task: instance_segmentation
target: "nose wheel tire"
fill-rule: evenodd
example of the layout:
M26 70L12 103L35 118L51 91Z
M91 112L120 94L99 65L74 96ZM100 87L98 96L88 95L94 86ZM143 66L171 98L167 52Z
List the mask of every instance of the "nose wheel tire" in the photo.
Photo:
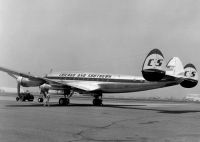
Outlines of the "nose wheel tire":
M18 97L16 97L16 101L19 101L20 98Z
M70 101L68 98L60 98L59 101L59 105L64 106L65 106L69 105Z
M38 102L42 103L44 101L43 98L38 98Z
M102 106L103 104L102 105L102 100L100 99L94 99L93 101L93 105L96 106Z

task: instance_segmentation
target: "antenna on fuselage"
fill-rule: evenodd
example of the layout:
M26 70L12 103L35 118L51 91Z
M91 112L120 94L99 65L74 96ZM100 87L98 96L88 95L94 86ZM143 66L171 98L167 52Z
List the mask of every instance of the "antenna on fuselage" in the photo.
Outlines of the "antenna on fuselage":
M51 68L49 73L52 73L53 71L53 69Z
M49 73L50 75L53 71L53 69L51 68L48 74L45 74L45 76L46 78Z

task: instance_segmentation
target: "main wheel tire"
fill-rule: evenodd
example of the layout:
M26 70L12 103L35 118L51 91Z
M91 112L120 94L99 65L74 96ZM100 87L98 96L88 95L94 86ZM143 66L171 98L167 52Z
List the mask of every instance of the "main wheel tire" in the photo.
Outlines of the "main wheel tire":
M102 106L102 100L100 99L94 99L93 101L93 105L96 106Z
M60 98L59 101L59 105L63 106L64 104L64 98Z
M64 101L64 105L67 105L65 106L69 105L70 101L68 98L65 98Z
M59 105L64 106L65 106L69 105L70 101L68 98L60 98L59 101Z

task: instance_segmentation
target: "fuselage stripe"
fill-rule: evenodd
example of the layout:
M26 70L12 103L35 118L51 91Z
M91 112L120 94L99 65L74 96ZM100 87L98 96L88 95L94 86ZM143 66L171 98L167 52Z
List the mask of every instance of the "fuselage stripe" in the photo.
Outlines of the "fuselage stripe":
M127 79L110 79L106 78L108 79L104 78L87 78L83 77L85 78L77 77L57 77L49 76L45 78L51 79L66 80L71 80L86 81L92 81L107 82L113 82L128 83L144 83L145 81L146 80L141 80Z

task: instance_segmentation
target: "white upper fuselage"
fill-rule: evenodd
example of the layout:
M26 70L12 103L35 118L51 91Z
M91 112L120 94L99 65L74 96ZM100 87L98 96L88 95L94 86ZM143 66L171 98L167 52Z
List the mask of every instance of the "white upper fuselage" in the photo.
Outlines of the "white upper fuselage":
M66 83L76 83L78 87L78 85L93 87L94 87L98 86L100 91L101 90L104 93L122 93L129 92L142 91L146 90L159 88L167 86L174 85L175 82L174 81L166 82L150 82L146 81L143 77L132 76L126 75L115 75L111 74L95 73L91 73L69 72L71 73L63 72L58 72L56 73L52 73L47 75L46 78L54 80L59 82Z

